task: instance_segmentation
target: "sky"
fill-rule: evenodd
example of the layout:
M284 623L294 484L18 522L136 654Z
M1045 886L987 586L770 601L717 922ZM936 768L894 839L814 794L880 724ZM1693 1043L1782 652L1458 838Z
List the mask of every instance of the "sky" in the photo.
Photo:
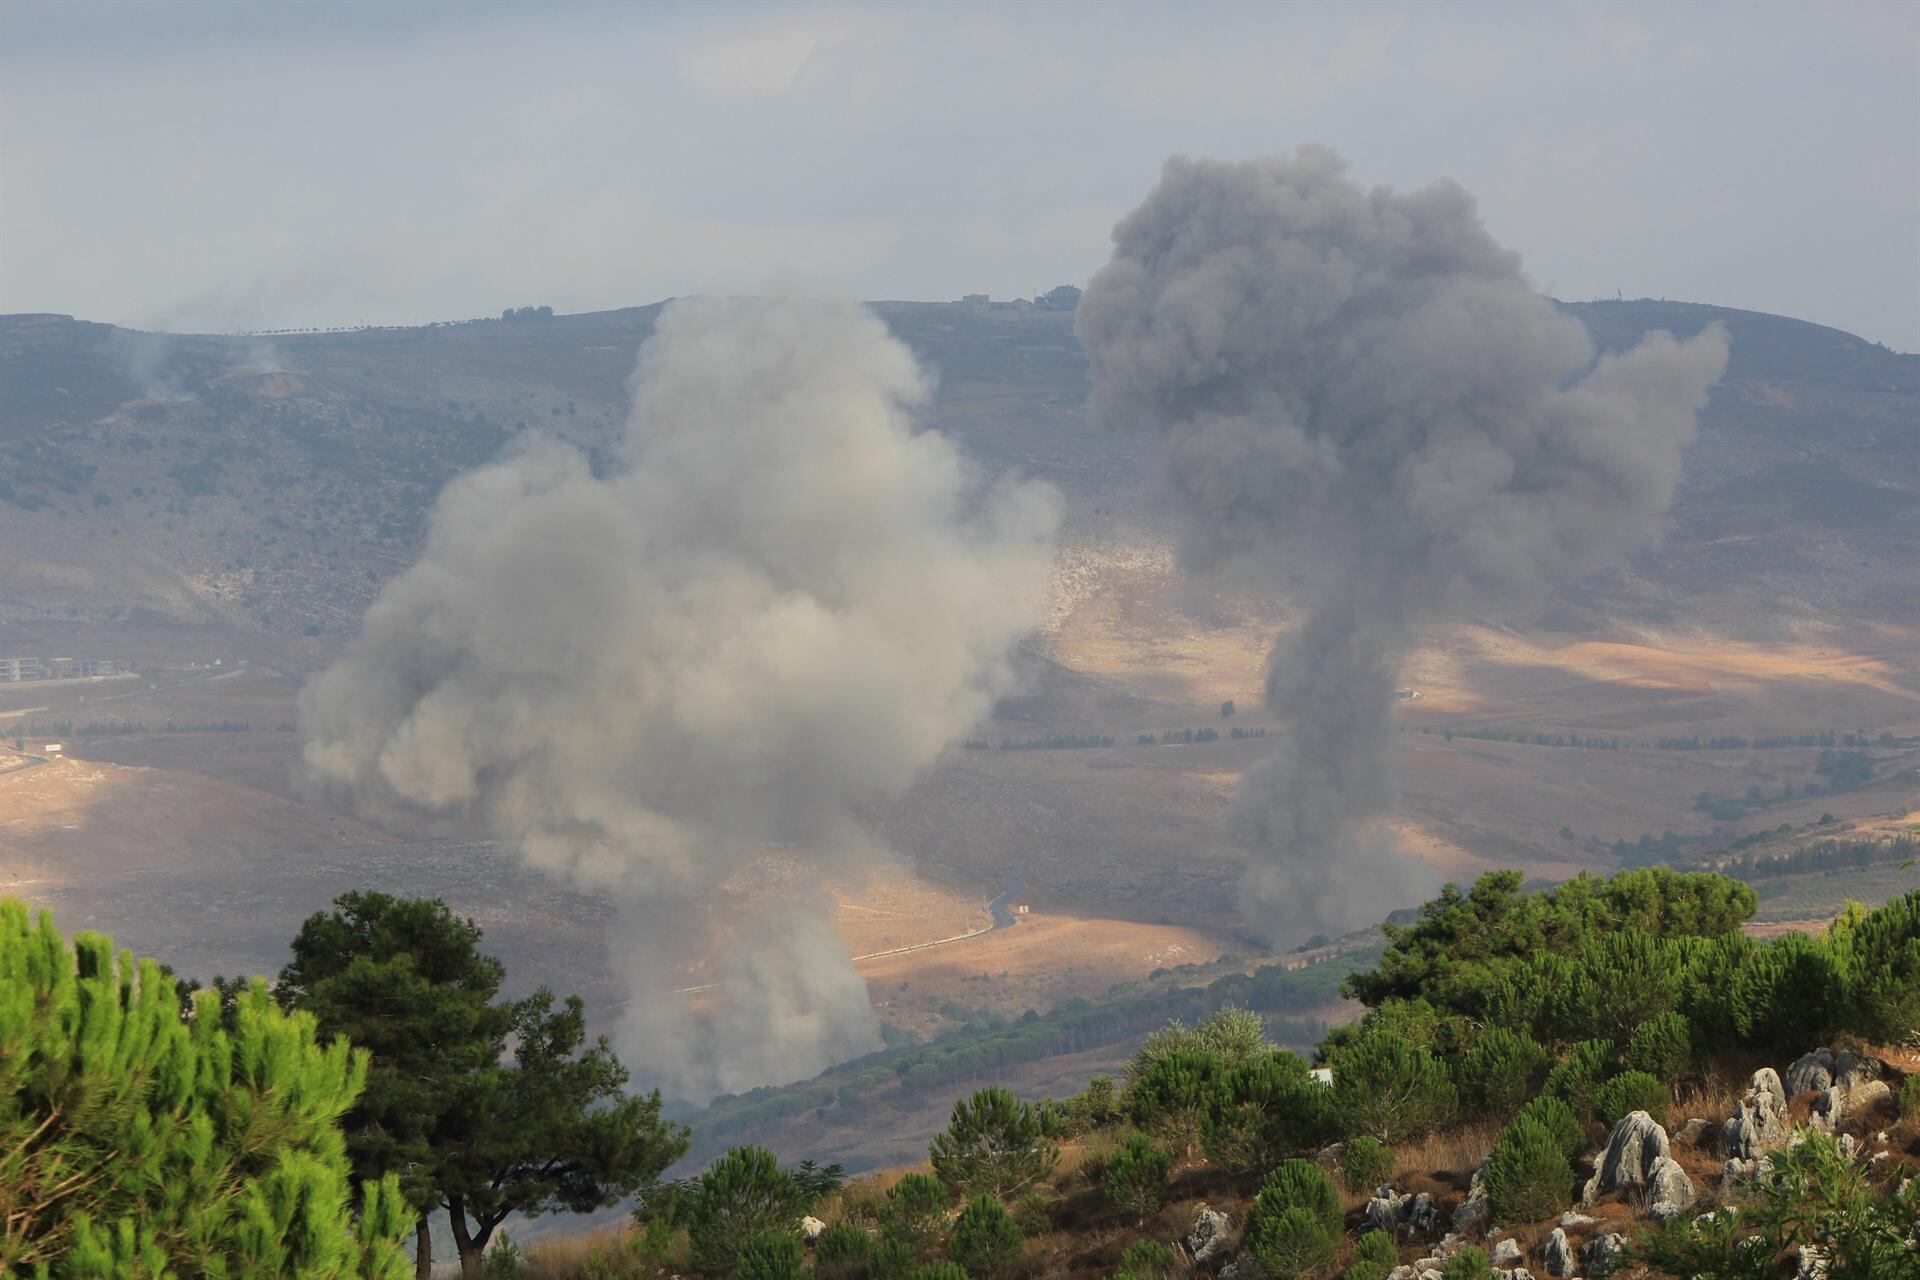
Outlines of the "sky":
M1842 328L1903 351L1920 350L1920 4L1115 4L333 3L153 0L131 5L0 0L0 312L52 311L143 328L218 331L452 320L533 304L573 313L721 292L927 299L1028 296L1062 282L1082 283L1108 257L1112 224L1142 199L1171 153L1242 159L1320 142L1346 155L1358 180L1404 188L1452 177L1474 192L1489 230L1523 255L1533 285L1560 298L1664 297L1781 313Z

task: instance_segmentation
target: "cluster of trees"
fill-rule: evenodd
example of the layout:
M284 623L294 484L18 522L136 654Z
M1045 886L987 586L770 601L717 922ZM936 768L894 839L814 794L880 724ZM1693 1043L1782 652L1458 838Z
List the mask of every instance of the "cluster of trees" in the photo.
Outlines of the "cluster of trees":
M481 930L440 903L355 892L304 922L275 985L217 978L205 987L114 951L106 939L83 933L69 950L44 914L31 926L23 904L0 903L0 1081L9 1100L0 1106L0 1264L61 1277L158 1277L170 1275L426 1277L431 1264L430 1217L445 1212L467 1277L479 1277L488 1240L508 1215L603 1209L649 1185L688 1148L685 1130L662 1119L660 1095L627 1096L627 1074L604 1040L586 1043L582 1001L540 990L520 1001L500 998L504 967L480 950ZM415 1234L412 1268L402 1241Z
M1220 735L1215 729L1203 727L1199 729L1166 730L1157 735L1150 733L1139 734L1136 740L1136 745L1188 745L1217 741ZM1236 737L1245 736L1236 730Z
M1567 747L1609 750L1619 750L1621 745L1618 737L1606 737L1556 734L1507 732L1484 728L1469 730L1449 729L1442 730L1442 737L1450 743L1456 736L1478 741L1494 741L1552 747ZM1424 734L1432 732L1429 727L1421 729Z
M770 1086L716 1098L692 1121L702 1141L718 1140L829 1107L862 1108L893 1092L919 1093L974 1080L1001 1069L1111 1044L1167 1023L1204 1017L1223 1008L1240 1008L1264 1015L1269 1038L1304 1047L1318 1043L1327 1031L1323 1022L1286 1016L1310 1013L1340 1001L1344 976L1375 958L1374 951L1361 951L1310 965L1271 964L1247 973L1229 972L1204 987L1180 987L1158 992L1117 988L1100 1001L1071 997L1044 1015L1030 1011L1010 1025L982 1014L928 1043L898 1045L846 1063L813 1081L791 1086Z
M1879 840L1847 840L1831 839L1803 845L1785 853L1744 856L1721 864L1719 869L1723 874L1749 882L1786 876L1838 870L1855 870L1905 862L1920 855L1920 841L1911 835Z
M553 319L554 313L550 305L510 307L503 310L500 319L507 322L516 322Z
M1115 739L1105 735L1084 735L1056 734L1041 738L1018 740L1003 738L999 744L999 750L1038 750L1108 748L1115 746Z
M1490 872L1465 893L1451 885L1409 926L1387 926L1389 944L1376 968L1349 976L1343 990L1370 1008L1363 1020L1335 1032L1326 1049L1335 1060L1345 1044L1384 1031L1450 1059L1458 1059L1491 1029L1520 1034L1562 1059L1581 1045L1603 1045L1617 1059L1643 1024L1672 1015L1684 1021L1690 1043L1797 1053L1843 1032L1893 1042L1920 1026L1920 891L1892 900L1872 913L1854 907L1820 936L1794 933L1762 943L1739 932L1757 902L1751 887L1721 875L1652 868L1621 872L1604 880L1584 874L1543 893L1522 893L1519 872Z

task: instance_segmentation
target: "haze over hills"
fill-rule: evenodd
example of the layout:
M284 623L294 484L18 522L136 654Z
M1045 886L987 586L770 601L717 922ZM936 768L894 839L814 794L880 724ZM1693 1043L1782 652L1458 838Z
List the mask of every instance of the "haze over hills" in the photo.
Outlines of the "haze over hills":
M272 970L293 924L338 890L368 886L441 895L486 922L519 980L563 983L602 1004L620 995L597 944L606 904L533 878L470 823L360 826L301 803L292 695L345 642L380 589L415 560L426 513L447 480L536 434L575 444L604 472L625 426L628 377L660 307L388 330L236 337L151 335L47 315L0 318L0 652L137 660L138 681L0 685L0 724L67 724L73 776L0 829L0 872L134 945L208 971ZM1423 632L1404 672L1402 840L1449 879L1515 863L1548 879L1617 863L1613 842L1676 831L1695 851L1784 826L1799 840L1826 815L1871 826L1920 807L1911 747L1876 747L1866 785L1827 795L1820 747L1770 741L1855 732L1900 743L1920 732L1920 359L1793 319L1644 299L1569 305L1607 351L1630 347L1652 328L1690 335L1716 319L1732 333L1732 363L1703 415L1663 545L1528 612ZM1265 652L1287 609L1244 575L1198 586L1177 576L1143 443L1087 422L1088 371L1068 313L951 303L880 302L873 307L940 380L924 423L949 435L987 475L1018 470L1058 487L1066 506L1049 626L1023 651L1026 691L1002 703L971 749L956 743L904 798L872 817L903 866L873 881L840 885L839 929L858 955L977 929L985 900L1016 882L1037 911L1028 929L1000 929L956 948L861 965L888 1023L932 1033L979 1006L1015 1014L1166 967L1252 949L1229 908L1244 858L1218 819L1235 780L1283 727L1258 710ZM115 918L128 887L168 896L167 926ZM211 834L230 827L258 840L255 856ZM64 774L16 774L14 786L54 787ZM1746 743L1713 751L1674 745L1692 737ZM217 901L238 891L249 905L244 922ZM1619 743L1606 751L1566 749L1567 739Z
M528 434L574 442L604 467L626 411L625 384L658 306L542 319L252 338L146 334L52 316L0 317L0 518L15 554L0 571L0 622L121 620L136 611L183 623L216 622L278 636L352 629L381 582L412 559L425 511L446 480ZM1632 606L1647 624L1701 621L1757 638L1837 613L1892 621L1915 615L1897 574L1920 532L1920 360L1809 323L1706 306L1647 301L1572 304L1605 350L1625 349L1653 328L1689 335L1718 318L1734 335L1732 363L1701 424L1665 549L1642 559L1629 576L1587 584L1571 597ZM1066 313L953 304L881 303L877 309L941 381L932 421L990 473L1014 467L1052 482L1069 498L1068 563L1157 540L1137 442L1099 432L1085 421L1086 364ZM1717 586L1740 574L1740 600L1723 600Z

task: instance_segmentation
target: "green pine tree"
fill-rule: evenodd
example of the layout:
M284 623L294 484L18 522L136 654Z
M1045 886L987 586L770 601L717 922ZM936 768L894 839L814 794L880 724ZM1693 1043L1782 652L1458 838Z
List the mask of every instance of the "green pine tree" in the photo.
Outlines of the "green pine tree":
M402 1243L414 1219L391 1177L363 1187L355 1209L350 1165L339 1123L367 1083L367 1056L341 1040L319 1045L311 1017L282 1013L259 981L236 998L230 1019L221 1017L217 993L201 993L184 1019L175 986L157 963L119 952L100 934L78 934L70 948L43 911L35 924L23 903L0 902L0 1271L59 1280L154 1280L175 1275L401 1280L408 1268Z

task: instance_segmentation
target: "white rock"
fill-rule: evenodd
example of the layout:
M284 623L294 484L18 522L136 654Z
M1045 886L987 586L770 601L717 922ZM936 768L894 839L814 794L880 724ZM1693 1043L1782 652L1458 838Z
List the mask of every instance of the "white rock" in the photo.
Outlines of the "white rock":
M1518 1241L1509 1237L1501 1240L1493 1246L1490 1256L1490 1264L1495 1267L1510 1268L1524 1260L1524 1250Z
M810 1216L802 1218L801 1227L801 1232L803 1239L810 1242L816 1240L826 1229L826 1225L823 1220Z
M1545 1268L1548 1275L1563 1280L1574 1275L1575 1261L1572 1249L1564 1229L1556 1227L1549 1237L1543 1251Z
M1224 1213L1210 1208L1204 1203L1198 1207L1194 1224L1184 1242L1189 1255L1196 1265L1205 1265L1230 1253L1229 1242L1232 1229L1231 1219Z
M1650 1173L1648 1211L1656 1220L1665 1221L1679 1216L1692 1206L1696 1194L1694 1186L1682 1167L1669 1156L1663 1158Z
M1614 1128L1592 1178L1586 1184L1581 1201L1582 1207L1591 1207L1602 1195L1649 1184L1661 1162L1671 1163L1670 1144L1666 1131L1646 1111L1635 1111L1622 1118Z
M1818 1048L1794 1061L1784 1074L1783 1087L1788 1097L1811 1091L1822 1091L1830 1087L1834 1080L1834 1057L1827 1048Z

